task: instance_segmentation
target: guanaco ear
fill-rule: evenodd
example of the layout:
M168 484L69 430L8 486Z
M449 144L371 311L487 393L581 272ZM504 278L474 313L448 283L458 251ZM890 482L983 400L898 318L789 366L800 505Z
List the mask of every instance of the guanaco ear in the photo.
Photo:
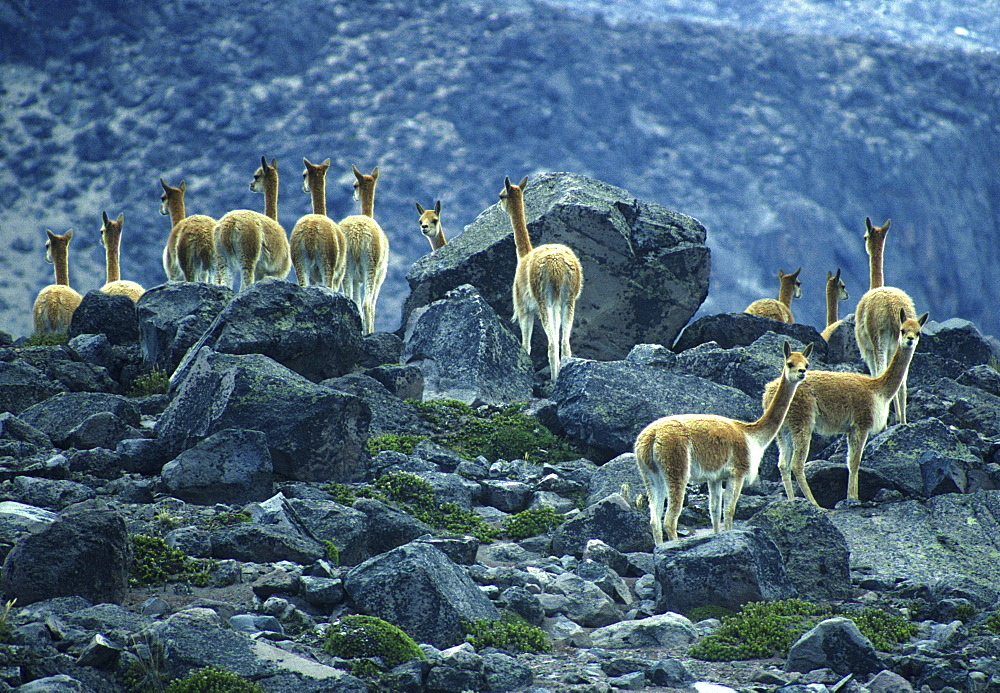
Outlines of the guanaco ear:
M504 194L509 195L512 189L512 185L510 181L509 176L505 176L504 181Z
M905 310L903 308L899 308L899 313L900 323L905 322L906 318Z
M783 344L783 349L784 357L787 358L790 356L791 352L791 348L790 343L786 340Z
M262 154L261 159L261 168L266 171L267 167L267 164L266 159Z
M123 213L120 213L116 221L116 222L119 226L123 225L124 217Z
M276 169L277 165L277 163L276 158L272 158L270 166L272 169Z
M162 177L158 179L164 191L165 192L169 192L170 190L169 186L167 184Z
M441 207L441 201L437 200L435 204L435 209L434 207L435 214L440 215Z
M373 170L371 174L371 176L373 180L377 180L377 179L379 175L379 168L377 165Z
M313 167L313 165L307 158L303 157L303 162L306 167L311 168Z
M889 227L891 224L891 219L887 219L883 225L883 231L888 231Z
M55 240L56 236L51 230L47 229L46 228L46 233L50 241L51 241Z
M67 242L68 242L72 239L73 235L73 229L68 229L64 236Z
M360 171L356 166L352 164L352 170L355 176L359 181L363 180L363 175Z
M814 343L810 342L801 353L804 357L808 358L811 353L813 349Z
M918 318L918 323L922 326L925 324L929 317L929 313L925 312L923 315Z
M425 210L420 203L415 203L418 213L422 215L425 211Z
M329 167L331 163L331 159L327 158L322 162L321 166L325 167Z
M184 192L186 189L186 184L184 180L182 180L179 185L178 187L181 192Z
M866 235L872 231L873 230L873 226L870 217L866 216L865 220L866 230Z
M109 221L109 219L106 213L106 211L102 211L102 220L105 226L106 225L107 225Z
M524 176L518 185L519 188L523 191L526 187L528 183L528 176Z
M790 275L792 279L797 279L798 276L801 271L801 265L795 272Z
M841 268L838 268L837 273L836 271L835 279L840 280L841 274Z

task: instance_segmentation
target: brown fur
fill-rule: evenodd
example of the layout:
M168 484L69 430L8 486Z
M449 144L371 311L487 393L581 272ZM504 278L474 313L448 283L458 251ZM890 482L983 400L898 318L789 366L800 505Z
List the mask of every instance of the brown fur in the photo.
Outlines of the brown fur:
M330 164L330 158L317 165L304 158L303 191L311 194L314 212L301 217L293 228L290 240L291 257L298 283L303 286L318 284L340 291L345 271L346 251L346 238L339 225L326 215L326 201L325 197L326 173Z
M441 204L440 200L437 200L433 209L427 210L419 203L415 203L419 216L419 223L422 233L428 240L430 244L432 252L442 247L447 243L440 220Z
M662 543L664 523L669 540L678 539L677 521L682 509L687 483L708 482L709 508L714 532L731 529L736 506L744 483L752 483L757 478L761 458L781 426L796 389L805 378L812 344L800 352L792 352L788 341L783 344L784 364L776 394L765 408L760 420L749 423L714 415L687 414L664 417L648 425L637 437L634 450L639 470L646 487L652 531L656 545ZM723 484L728 479L729 504L722 519ZM664 518L664 500L667 505Z
M802 267L792 274L786 274L780 269L778 273L779 283L779 290L778 299L759 299L751 303L743 312L769 318L791 324L795 322L791 307L792 298L801 298L801 282L797 279Z
M73 235L72 228L63 235L58 235L46 229L48 239L46 243L46 261L54 265L55 275L55 284L44 287L39 293L33 305L33 321L36 334L65 333L69 328L73 314L83 297L69 286L68 247Z
M275 158L269 166L263 156L250 184L251 191L263 193L265 197L265 214L249 210L235 210L224 215L214 228L214 240L216 252L216 282L233 288L236 272L241 274L241 291L264 277L286 278L291 267L289 243L284 229L278 222L278 210L277 205L279 180Z
M779 454L779 467L788 498L795 497L791 478L793 473L800 489L807 499L818 506L805 477L804 465L807 458L812 434L831 435L846 433L848 444L848 498L858 500L858 471L864 446L870 434L880 432L886 426L890 404L905 379L912 356L919 340L921 327L927 320L926 313L918 319L900 317L901 326L897 333L897 343L901 345L896 351L888 368L878 377L848 372L813 371L795 394L778 438ZM766 386L763 401L765 407L776 395L780 382L773 381Z
M847 300L849 296L844 283L841 279L841 271L839 267L836 274L829 272L826 285L826 325L824 329L821 333L821 337L825 340L829 340L833 332L840 323L838 318L839 306L840 301Z
M121 280L119 262L120 242L124 217L121 213L115 221L110 220L106 212L102 212L101 244L106 248L106 284L99 290L110 295L124 295L136 303L144 292L143 287L134 281Z
M210 282L214 281L215 255L213 231L217 221L206 215L197 215L187 216L184 199L186 188L184 180L178 187L169 186L161 177L160 181L162 188L160 211L162 215L170 215L172 228L164 250L163 261L164 270L169 281L191 281Z
M551 378L554 382L558 377L561 360L572 356L570 339L575 313L575 305L583 286L583 275L581 263L571 248L561 244L546 244L536 247L532 246L526 220L523 195L528 180L525 176L518 185L514 185L505 177L504 188L500 193L501 203L507 211L513 228L515 245L518 257L512 292L514 318L519 324L522 336L522 346L530 355L531 341L535 317L539 318L548 341L548 358Z
M375 167L370 175L362 174L355 165L351 167L355 176L354 194L361 204L361 214L348 216L340 222L347 244L346 269L344 279L344 292L352 298L358 306L361 313L364 334L374 332L376 302L387 272L389 247L387 237L381 227L373 218L374 198L379 169Z
M873 225L869 217L865 217L866 231L864 236L867 252L869 256L870 278L870 290L884 286L884 277L883 268L885 239L891 223L890 218L880 227Z

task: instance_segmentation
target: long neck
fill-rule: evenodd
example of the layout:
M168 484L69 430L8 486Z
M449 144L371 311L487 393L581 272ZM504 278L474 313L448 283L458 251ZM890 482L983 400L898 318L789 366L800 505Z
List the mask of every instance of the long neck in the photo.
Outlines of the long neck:
M319 215L327 215L325 188L326 187L325 176L310 173L309 182L310 191L313 209L313 213Z
M507 210L510 218L514 234L514 239L518 257L522 258L532 251L533 248L527 226L524 206L523 201L523 197L519 195L509 195L506 199Z
M883 263L884 246L883 243L874 242L870 250L870 290L884 286Z
M796 390L801 381L790 382L786 374L782 375L777 392L762 415L757 421L747 425L747 434L756 437L761 445L765 446L773 440L784 421L787 412Z
M361 207L361 214L373 218L374 204L374 192L375 194L374 184L370 185L363 185L359 186L359 196Z
M438 249L447 243L443 232L443 228L439 224L437 227L437 231L435 235L429 237L429 241L433 251Z
M279 181L276 170L270 175L266 175L264 188L265 204L264 215L277 221L278 217L278 193Z
M839 287L836 282L831 282L827 289L826 304L826 326L829 326L838 321Z
M790 308L794 292L794 283L782 281L779 288L778 301L786 306Z
M109 231L105 236L106 260L106 282L109 283L121 280L120 279L119 250L120 244L120 236Z
M52 257L55 273L55 283L61 285L69 285L68 245L52 243L50 252Z
M893 397L907 377L908 369L915 351L915 347L911 348L898 347L895 352L886 370L879 376L873 379L875 384L876 391L887 400Z
M170 196L167 201L168 209L170 213L171 220L171 224L175 225L186 218L186 209L183 194L175 196Z

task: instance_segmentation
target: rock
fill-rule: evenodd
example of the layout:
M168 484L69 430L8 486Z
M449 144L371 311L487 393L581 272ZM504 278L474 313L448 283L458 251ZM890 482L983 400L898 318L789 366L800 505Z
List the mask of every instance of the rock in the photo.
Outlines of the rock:
M883 670L874 676L866 685L870 693L913 693L914 689L907 680L898 674L888 670Z
M409 514L374 499L358 499L351 507L367 515L369 527L366 537L366 556L375 556L404 545L434 531L431 527Z
M698 640L698 634L693 623L685 617L676 613L668 612L644 618L625 621L598 628L591 632L591 641L594 646L612 649L631 648L672 648L688 646Z
M358 358L358 365L368 369L373 369L390 364L399 364L403 342L401 338L394 333L382 332L375 332L363 335L361 343L361 352Z
M852 591L850 568L850 554L846 539L826 515L802 498L793 500L783 500L772 503L749 519L749 525L762 528L781 553L785 573L801 598L822 601L850 598Z
M785 665L785 671L807 672L817 669L829 668L841 676L850 673L862 678L867 678L870 674L881 671L884 667L870 641L861 634L853 620L845 617L835 617L822 621L800 637L789 649Z
M749 346L767 332L772 332L797 341L804 346L813 342L815 358L826 361L826 341L822 339L815 328L807 324L793 324L785 323L760 316L743 313L722 313L702 316L686 327L673 346L673 351L680 353L702 344L713 342L721 349L729 349L740 346Z
M979 491L969 495L947 494L933 497L924 502L908 501L881 505L877 514L862 508L838 511L828 516L845 537L851 552L852 571L872 579L886 580L890 584L902 579L927 580L962 575L974 582L987 586L1000 584L1000 564L991 557L1000 540L1000 521L997 511L1000 506L1000 491ZM872 542L873 531L880 541Z
M96 492L90 487L80 483L67 480L46 479L24 476L14 478L11 490L11 496L27 506L34 506L58 511L76 503L96 498Z
M564 573L559 575L545 587L545 591L538 597L548 616L558 612L574 622L586 628L597 628L623 620L623 614L607 594L595 584L572 573Z
M31 365L23 359L16 359L9 362L0 360L0 411L18 414L30 407L46 400L59 393L68 391L65 386L49 377L41 370Z
M278 525L265 525L243 522L216 530L212 533L212 554L214 558L225 559L233 559L246 562L267 562L290 561L304 566L326 557L325 547L318 541L303 535L293 529L285 528Z
M966 367L989 363L999 355L996 343L983 335L973 322L958 318L952 318L940 323L931 320L923 328L917 351L936 355L958 361Z
M45 369L48 374L63 383L72 391L99 391L116 392L120 391L114 380L122 380L122 374L135 360L136 352L135 345L130 342L125 344L112 344L106 334L81 334L69 340L67 348L61 347L49 350L53 354L59 354L65 357L56 359L48 358Z
M147 290L136 304L140 335L141 352L145 363L167 374L173 373L188 349L196 343L234 296L233 290L225 286L198 282L168 282Z
M49 436L58 447L69 447L75 442L89 438L88 431L93 431L92 427L115 426L115 422L109 418L109 414L122 423L116 430L123 435L140 425L140 413L135 403L123 396L105 393L67 392L58 394L21 412L19 418ZM116 438L116 434L110 436L109 443Z
M571 341L575 355L589 359L608 360L622 359L635 344L644 342L670 344L708 294L709 252L705 244L705 229L698 221L653 203L639 200L625 190L576 174L550 173L537 176L527 185L524 195L528 225L534 244L563 243L574 249L583 266L584 286L576 308L576 317ZM511 289L516 263L512 231L508 215L499 205L493 205L443 248L419 260L406 275L411 291L403 310L404 323L417 308L434 302L462 283L472 283L500 316L512 315ZM547 345L541 330L536 327L532 350L537 369L545 366Z
M361 324L356 304L343 294L320 286L302 287L280 279L267 278L240 292L217 316L177 368L178 379L184 379L186 369L191 365L199 350L207 346L217 353L234 354L261 354L269 357L291 370L314 382L343 375L351 370L357 362L361 347Z
M363 478L368 458L364 448L370 417L369 408L358 398L314 383L268 358L257 354L237 355L221 354L204 347L182 381L177 383L173 399L156 424L156 431L161 438L179 452L227 427L264 431L275 473L291 479L345 482Z
M168 493L187 502L203 505L213 505L217 503L241 505L266 499L272 495L273 468L265 434L256 430L223 429L185 451L161 469L161 482Z
M545 613L538 596L521 586L513 585L502 591L497 601L497 605L503 609L513 612L524 619L527 623L539 627L543 624Z
M279 494L253 509L254 521L264 524L275 524L298 531L317 541L332 541L337 548L341 565L355 565L368 557L366 541L369 529L369 519L363 512L330 500L295 498L287 498Z
M484 505L488 505L511 514L520 512L526 508L532 494L532 488L527 484L517 481L502 479L486 479L481 482L482 488L482 501Z
M828 339L825 360L827 364L852 364L864 369L864 363L856 341L854 330L855 326L854 314L852 313L840 320Z
M639 472L634 452L625 452L597 468L592 475L589 485L590 490L587 501L588 505L595 503L610 495L617 493L625 497L633 506L638 495L646 493L645 485Z
M26 458L38 453L52 449L52 443L48 436L37 428L26 423L9 412L1 412L0 417L0 455L9 455L16 458Z
M410 399L419 400L423 399L424 386L423 375L419 367L411 365L404 366L388 365L381 365L366 370L364 374L382 383L386 390L398 398L403 400Z
M139 340L139 328L135 302L126 296L106 294L97 290L87 291L74 313L68 332L69 339L84 334L105 334L112 345L136 344Z
M353 606L363 613L380 617L398 626L418 641L432 644L436 647L448 647L462 641L461 622L499 618L499 612L462 569L451 561L442 551L427 543L413 542L374 557L351 569L344 577L344 585Z
M577 515L566 520L553 533L552 550L555 555L569 554L581 557L590 539L599 539L609 546L621 552L650 551L653 545L648 516L634 510L619 494L613 494L591 505Z
M796 596L795 588L786 575L779 550L761 528L727 530L718 534L666 542L658 546L654 552L656 588L656 611L661 612L672 611L683 613L695 607L711 604L737 610L745 603L753 601L772 601Z
M526 689L533 683L533 675L529 667L510 656L499 652L482 654L483 672L487 691L510 691Z
M530 399L532 394L533 372L528 358L514 334L502 324L495 311L472 286L465 284L449 292L442 298L413 312L406 323L401 360L403 364L419 367L424 381L423 399L456 399L475 406L482 404L501 405Z
M371 411L370 434L374 436L390 433L404 433L418 435L429 433L429 427L419 415L414 407L388 391L382 383L367 375L360 373L352 373L347 375L321 381L321 385L354 395L365 402Z
M3 592L7 598L16 598L20 607L54 597L81 596L92 602L119 602L125 597L132 560L132 548L122 516L114 511L83 508L66 512L42 531L22 535L5 559L2 574Z
M651 422L663 416L693 412L716 414L748 421L756 420L760 415L760 404L738 390L713 383L697 377L657 367L637 365L625 361L601 362L573 359L565 364L551 396L558 407L558 420L565 432L594 449L591 458L601 462L631 450L640 431Z

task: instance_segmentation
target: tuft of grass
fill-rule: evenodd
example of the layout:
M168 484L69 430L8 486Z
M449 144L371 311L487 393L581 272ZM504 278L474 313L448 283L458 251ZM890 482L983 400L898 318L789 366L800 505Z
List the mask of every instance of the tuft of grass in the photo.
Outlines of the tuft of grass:
M426 659L425 655L412 638L400 628L377 617L364 615L349 615L338 619L329 625L325 632L323 644L324 650L331 655L345 659L380 658L388 669L412 659Z
M333 496L335 501L343 505L348 506L353 504L357 497L354 491L348 486L344 484L336 482L330 482L325 486L325 490Z
M16 598L6 601L0 609L0 643L8 643L11 641L13 630L9 620L11 611L16 603Z
M27 338L24 344L25 347L44 346L53 346L66 345L68 342L68 334L64 332L44 334L34 334Z
M251 517L250 514L244 511L239 511L235 512L221 512L208 519L203 523L205 529L213 530L250 521Z
M165 693L266 693L265 689L258 684L228 671L209 666L190 673L182 678L176 679L165 688Z
M917 633L917 626L903 617L890 614L881 609L873 608L867 608L859 614L844 614L854 621L861 633L870 640L875 648L880 651L890 651L899 643L907 641Z
M393 501L420 509L434 508L434 490L430 483L413 472L390 472L377 479L374 483L375 488L383 492L388 499Z
M392 472L384 475L374 482L374 490L384 495L382 499L397 503L404 510L430 526L454 534L468 534L487 544L498 536L499 531L487 523L475 512L463 509L453 502L436 505L433 487L426 480L411 472Z
M984 625L990 632L1000 635L1000 611L992 615L985 620Z
M155 515L153 519L157 523L169 529L177 529L182 523L181 518L173 514L168 510L162 507Z
M732 616L723 618L721 625L691 648L689 653L692 657L709 661L726 661L783 656L799 636L830 614L829 609L799 599L790 599L773 602L752 602L744 605L740 611Z
M696 623L703 620L710 619L715 619L722 620L732 616L736 613L730 609L717 605L710 605L712 604L692 608L685 614L689 620Z
M559 526L564 521L564 517L551 508L543 507L523 511L505 519L503 523L504 530L510 538L517 540L544 534Z
M331 540L321 540L325 548L327 558L336 566L340 565L339 549Z
M418 443L426 438L426 436L409 434L398 434L389 433L371 437L366 442L366 450L371 456L375 456L384 451L394 451L409 455L411 454Z
M461 626L466 635L466 639L477 650L490 646L510 651L536 653L551 651L551 644L544 630L529 624L520 616L511 612L503 612L500 619L481 619L471 622L463 622Z
M141 397L157 394L166 394L169 390L169 375L157 369L152 370L154 371L139 376L134 379L128 391L127 396L132 398Z
M139 585L161 585L168 582L186 582L199 586L208 586L210 573L217 565L217 561L210 559L192 559L179 549L168 546L162 538L145 535L131 535L135 561L132 568L132 583Z

